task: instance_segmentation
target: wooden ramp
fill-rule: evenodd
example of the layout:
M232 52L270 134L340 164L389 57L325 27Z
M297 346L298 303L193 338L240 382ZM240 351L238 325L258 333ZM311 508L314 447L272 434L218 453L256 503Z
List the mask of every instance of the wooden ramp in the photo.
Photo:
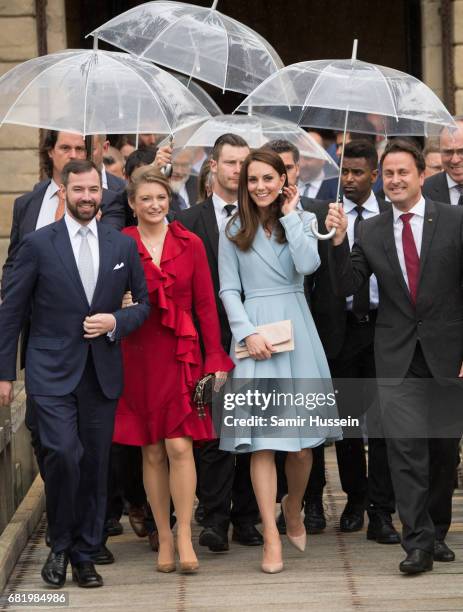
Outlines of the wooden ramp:
M366 540L365 531L345 535L336 528L346 499L340 488L333 447L326 452L328 482L325 497L328 525L325 533L309 537L306 553L299 553L284 540L285 571L279 574L266 576L259 569L261 547L245 547L232 543L229 553L216 554L197 546L200 568L199 574L187 576L176 573L164 575L154 571L155 556L150 549L147 540L136 538L124 516L124 534L109 540L109 546L116 558L116 563L98 568L105 580L105 588L91 590L79 589L69 579L63 591L69 594L69 610L90 612L165 611L255 612L272 610L286 612L336 612L365 611L374 612L463 611L463 491L457 491L454 500L454 522L447 541L458 557L454 563L435 563L433 572L417 576L399 575L398 565L403 556L402 547L381 545ZM40 577L40 569L48 553L44 543L45 522L41 523L21 556L4 593L35 590L46 591ZM0 611L53 610L57 607L23 608L8 604L0 607ZM195 538L200 531L195 525Z

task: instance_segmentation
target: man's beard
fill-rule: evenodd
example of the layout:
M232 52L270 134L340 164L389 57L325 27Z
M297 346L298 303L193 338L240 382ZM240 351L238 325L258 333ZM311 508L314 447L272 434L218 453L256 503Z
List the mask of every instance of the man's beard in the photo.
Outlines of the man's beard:
M180 193L180 192L185 185L189 177L188 176L183 179L176 181L172 180L171 178L170 183L171 188L174 193Z

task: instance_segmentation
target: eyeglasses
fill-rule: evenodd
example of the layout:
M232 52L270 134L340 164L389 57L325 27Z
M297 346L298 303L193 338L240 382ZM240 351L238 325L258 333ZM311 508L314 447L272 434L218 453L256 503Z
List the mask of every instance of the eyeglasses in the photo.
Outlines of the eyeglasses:
M441 151L441 155L443 158L447 158L449 159L453 157L455 155L460 158L463 158L463 148L458 148L460 149L442 149Z

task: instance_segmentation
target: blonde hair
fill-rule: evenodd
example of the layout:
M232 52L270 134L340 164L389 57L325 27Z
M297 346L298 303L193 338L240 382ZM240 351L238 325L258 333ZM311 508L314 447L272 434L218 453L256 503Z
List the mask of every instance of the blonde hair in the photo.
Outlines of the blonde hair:
M164 187L168 195L169 203L172 201L172 190L168 179L152 166L143 166L138 168L132 173L127 185L127 191L128 199L133 201L134 198L138 189L142 184L151 183L156 183Z

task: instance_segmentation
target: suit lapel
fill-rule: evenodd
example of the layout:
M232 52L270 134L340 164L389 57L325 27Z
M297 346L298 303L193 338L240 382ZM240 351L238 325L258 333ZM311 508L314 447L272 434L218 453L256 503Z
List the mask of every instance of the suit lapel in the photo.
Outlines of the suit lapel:
M384 226L384 247L390 264L400 285L405 293L407 298L411 303L411 296L404 278L398 257L397 252L394 235L393 216L392 207L385 213L383 222Z
M99 258L99 271L96 285L92 300L92 305L95 303L104 286L106 276L110 269L113 258L111 257L113 245L111 238L111 230L103 224L97 222L98 234Z
M31 198L25 212L23 224L23 230L24 234L34 231L36 227L42 204L45 193L50 183L50 180L40 182L36 189L31 194Z
M210 198L201 205L202 207L200 214L208 238L215 256L216 260L218 260L218 254L219 232L212 198Z
M67 228L63 217L59 222L54 225L55 236L53 243L59 257L68 275L79 294L88 307L88 302L86 296L81 280L72 248Z
M425 209L425 213L423 223L422 241L420 254L420 265L419 282L418 287L420 285L427 257L435 231L438 220L438 211L431 200L426 200Z
M278 255L281 251L281 249L277 252L271 242L275 238L268 239L262 226L259 224L252 246L252 249L276 272L285 279L288 279L279 260ZM284 247L285 245L278 245L278 247Z

